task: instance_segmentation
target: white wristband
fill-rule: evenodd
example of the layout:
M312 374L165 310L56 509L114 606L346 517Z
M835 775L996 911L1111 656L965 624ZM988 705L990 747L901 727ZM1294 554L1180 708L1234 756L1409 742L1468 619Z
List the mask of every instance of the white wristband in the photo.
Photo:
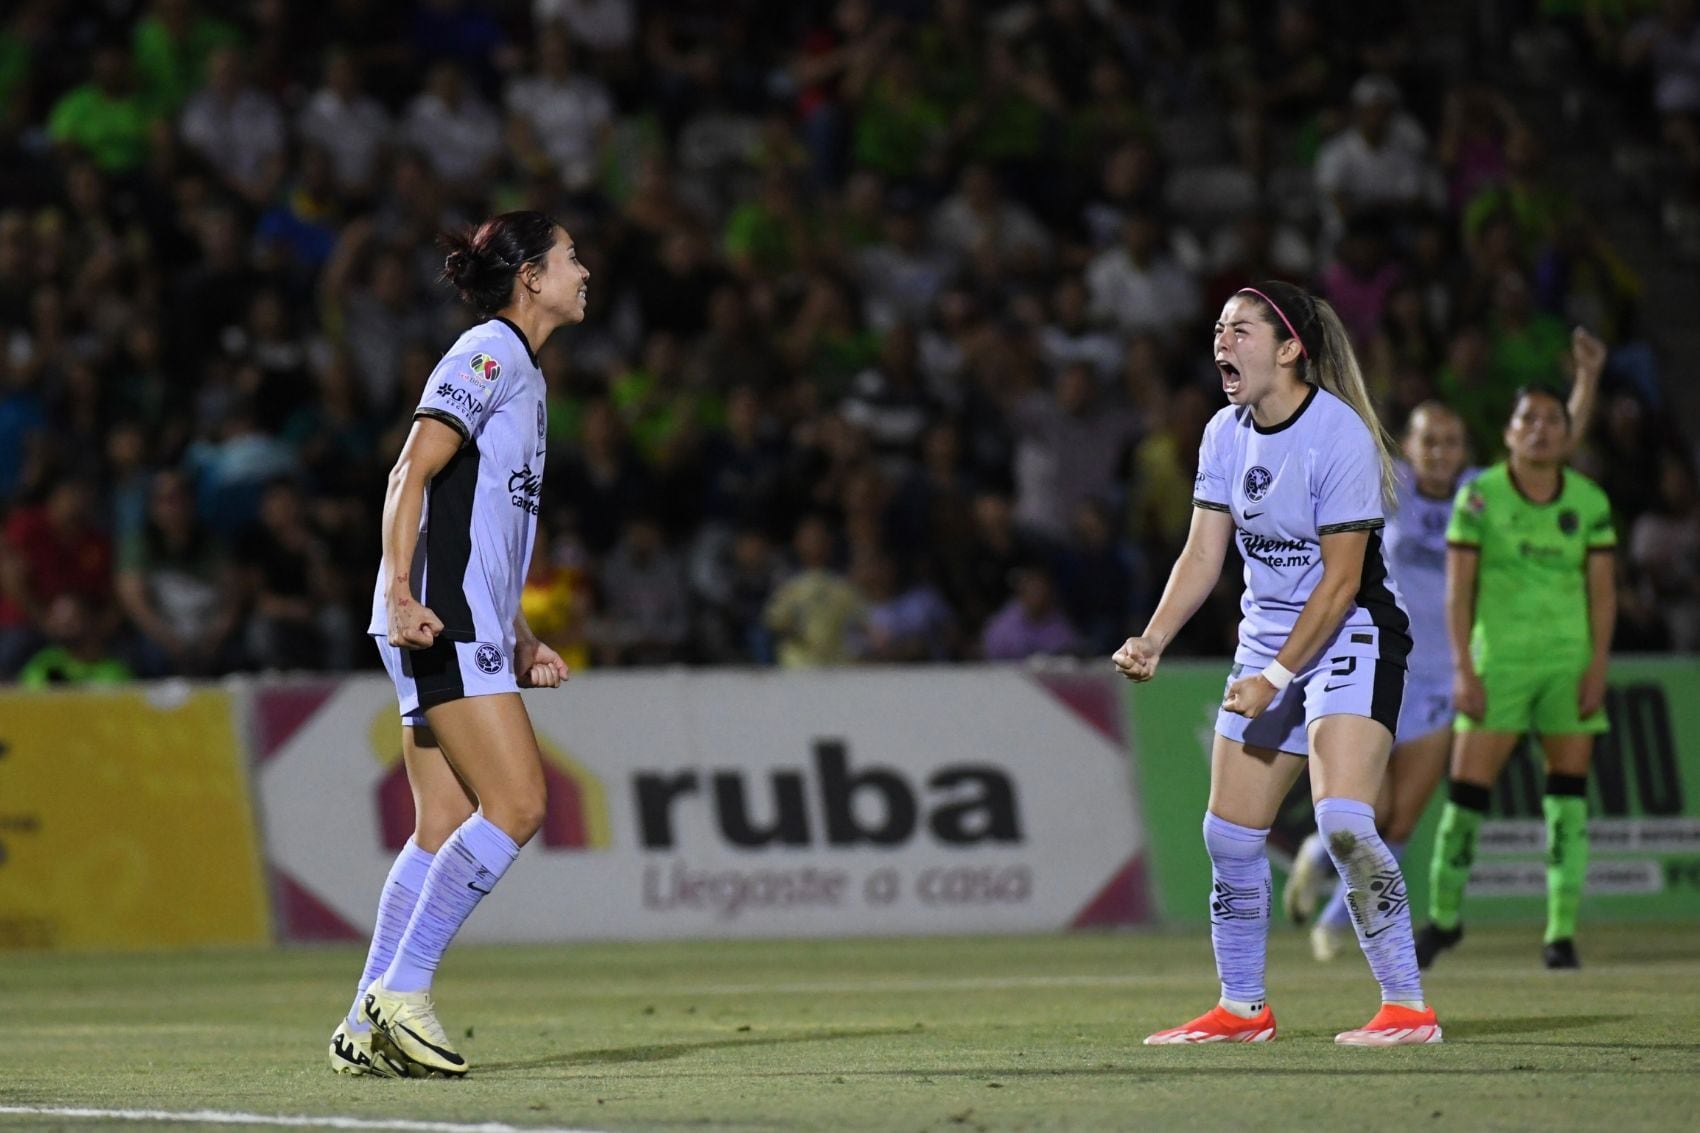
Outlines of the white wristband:
M1295 674L1288 670L1277 661L1272 661L1266 668L1262 670L1261 674L1278 692L1287 688L1294 678Z

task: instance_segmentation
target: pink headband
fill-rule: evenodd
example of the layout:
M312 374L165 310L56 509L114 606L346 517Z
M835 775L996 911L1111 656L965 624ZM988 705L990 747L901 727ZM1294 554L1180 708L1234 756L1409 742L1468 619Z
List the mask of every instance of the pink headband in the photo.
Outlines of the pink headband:
M1268 296L1256 288L1244 287L1238 293L1250 293L1264 300L1277 315L1295 340L1299 341L1302 355L1308 359L1308 351L1293 325L1278 305Z

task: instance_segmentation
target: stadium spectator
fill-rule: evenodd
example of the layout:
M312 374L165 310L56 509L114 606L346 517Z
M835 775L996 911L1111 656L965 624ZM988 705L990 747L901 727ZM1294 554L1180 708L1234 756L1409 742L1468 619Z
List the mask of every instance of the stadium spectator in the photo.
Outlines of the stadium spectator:
M10 675L46 642L48 610L56 599L67 594L83 602L83 613L101 627L103 640L117 618L113 592L113 556L110 540L98 527L94 513L95 494L91 483L73 475L56 480L40 504L13 509L0 536L0 674Z
M522 163L534 169L551 169L565 187L578 193L587 189L599 172L599 164L613 119L612 97L600 81L575 69L570 40L561 26L545 23L537 39L537 66L535 72L516 77L509 82L504 96L509 116L510 146Z
M1439 175L1428 158L1426 136L1414 118L1402 111L1399 87L1383 75L1365 75L1351 88L1352 125L1322 146L1316 160L1316 186L1327 206L1323 212L1325 237L1330 241L1340 238L1350 221L1359 218L1379 218L1384 222L1405 220L1421 210L1440 206L1445 196Z
M129 174L146 161L153 134L154 114L132 84L128 59L119 45L108 43L97 48L93 56L91 80L67 93L52 107L47 124L47 135L63 150L88 156L106 173Z
M406 141L426 158L436 176L442 180L457 199L475 199L501 159L502 135L501 120L485 101L469 88L463 70L452 62L440 62L431 69L426 88L409 103L401 130Z
M1113 324L1124 335L1151 333L1170 339L1179 327L1187 325L1199 312L1198 288L1192 274L1166 250L1164 228L1153 214L1142 210L1130 213L1122 224L1120 243L1094 256L1085 273L1091 297L1090 311L1093 318Z
M243 56L233 47L222 47L212 53L207 63L208 79L206 85L189 99L182 112L179 127L184 143L221 177L227 188L254 207L267 202L282 177L286 138L282 114L272 97L246 83Z
M1055 587L1051 574L1041 566L1027 566L1018 571L1014 596L986 623L981 650L986 660L1023 660L1039 656L1054 656L1073 653L1081 647L1081 638L1056 600Z
M123 661L109 654L106 634L98 617L92 616L79 596L67 593L57 596L47 608L44 625L49 644L29 659L18 674L18 683L27 689L75 685L112 685L127 682L134 675Z
M607 558L598 613L588 632L598 664L609 666L675 663L684 660L683 648L689 629L689 598L683 566L676 554L666 548L663 528L656 517L639 512L627 519L621 538Z
M334 49L325 58L322 84L311 96L295 121L298 138L329 154L338 190L355 199L367 199L377 191L383 160L393 141L394 123L385 107L363 89L358 63L347 49Z
M153 476L143 526L125 540L118 551L116 598L137 634L134 663L141 675L212 675L241 666L238 636L243 611L233 562L226 548L196 518L190 485L180 472L167 470Z
M851 652L856 659L866 662L895 662L940 661L952 656L955 632L952 613L938 593L925 582L902 583L897 565L888 554L873 550L860 557L850 573L865 609L852 637Z
M1670 647L1683 652L1700 651L1700 486L1691 467L1677 454L1666 454L1662 462L1658 505L1636 518L1629 543L1629 558L1641 576L1647 599L1663 616L1669 629Z
M799 570L775 591L764 612L765 627L775 636L777 664L787 668L815 667L849 662L851 633L862 615L862 600L847 580L830 566L833 550L831 529L826 520L818 515L805 518L798 528L793 544Z
M353 624L326 543L311 524L299 489L288 480L272 481L261 498L257 523L240 538L238 556L253 604L246 631L247 653L269 669L348 668L353 645Z
M1030 391L1011 408L1010 418L1017 438L1013 469L1016 486L1015 521L1029 530L1055 541L1065 535L1081 502L1111 495L1127 454L1137 438L1138 424L1133 412L1119 406L1106 406L1091 368L1083 363L1074 363L1057 375L1054 391Z

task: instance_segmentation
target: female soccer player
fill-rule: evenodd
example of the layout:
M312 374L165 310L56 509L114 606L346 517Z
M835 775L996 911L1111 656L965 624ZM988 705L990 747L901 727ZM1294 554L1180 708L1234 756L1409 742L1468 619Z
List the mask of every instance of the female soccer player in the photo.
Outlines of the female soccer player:
M1586 784L1595 736L1609 728L1603 709L1608 655L1615 616L1614 551L1616 544L1609 501L1597 484L1565 465L1572 431L1567 404L1554 390L1530 386L1519 392L1505 437L1509 459L1484 471L1458 493L1448 530L1447 619L1455 669L1454 694L1458 711L1449 795L1431 857L1430 919L1417 944L1422 967L1462 938L1461 903L1491 788L1521 735L1535 731L1545 752L1548 907L1543 956L1547 968L1577 968L1574 933L1587 859Z
M558 655L534 636L520 611L520 597L534 542L546 440L545 387L535 352L558 326L583 320L588 275L567 232L543 213L512 211L448 238L444 275L485 320L463 334L432 373L389 481L382 521L383 553L369 627L396 688L403 722L403 756L415 803L416 827L384 884L371 946L354 1004L331 1038L332 1069L347 1073L463 1075L469 1067L437 1020L430 990L434 971L454 935L541 825L545 790L541 754L518 688L559 686L569 673Z
M1212 940L1223 993L1217 1006L1197 1019L1147 1037L1146 1044L1271 1040L1277 1027L1263 988L1272 880L1264 845L1279 805L1310 756L1317 820L1345 885L1365 955L1381 987L1383 1007L1365 1026L1336 1036L1345 1046L1440 1043L1441 1026L1423 998L1402 875L1375 827L1375 812L1400 707L1411 643L1408 618L1388 578L1379 535L1394 487L1390 441L1376 422L1360 369L1338 317L1328 304L1287 283L1269 282L1237 292L1224 307L1215 328L1214 354L1230 404L1213 417L1201 445L1191 530L1157 609L1142 635L1128 640L1113 659L1120 672L1137 682L1153 678L1163 650L1214 587L1235 528L1246 565L1240 643L1217 721L1204 838L1212 863Z
M1466 436L1463 418L1442 403L1429 400L1411 414L1403 444L1406 462L1398 466L1398 507L1388 519L1386 542L1388 567L1412 618L1413 649L1408 664L1409 676L1378 816L1381 833L1397 859L1420 819L1445 769L1453 737L1453 668L1445 605L1446 534L1456 493L1476 472L1466 467ZM1300 848L1283 897L1289 917L1299 924L1310 918L1325 884L1335 876L1321 834L1312 834ZM1569 406L1579 436L1591 414L1607 348L1599 339L1578 327L1573 335L1574 383ZM1333 960L1353 931L1344 889L1338 886L1311 931L1312 951L1318 960Z

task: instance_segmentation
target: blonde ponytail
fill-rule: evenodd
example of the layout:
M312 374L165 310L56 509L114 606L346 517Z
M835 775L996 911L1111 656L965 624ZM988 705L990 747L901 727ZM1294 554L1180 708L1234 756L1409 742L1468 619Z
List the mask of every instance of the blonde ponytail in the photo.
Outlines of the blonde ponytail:
M1375 438L1379 454L1381 488L1385 507L1391 512L1396 503L1395 442L1382 423L1372 403L1362 371L1343 323L1331 305L1321 298L1315 298L1316 323L1319 330L1314 357L1301 365L1301 373L1307 380L1319 385L1351 406Z

